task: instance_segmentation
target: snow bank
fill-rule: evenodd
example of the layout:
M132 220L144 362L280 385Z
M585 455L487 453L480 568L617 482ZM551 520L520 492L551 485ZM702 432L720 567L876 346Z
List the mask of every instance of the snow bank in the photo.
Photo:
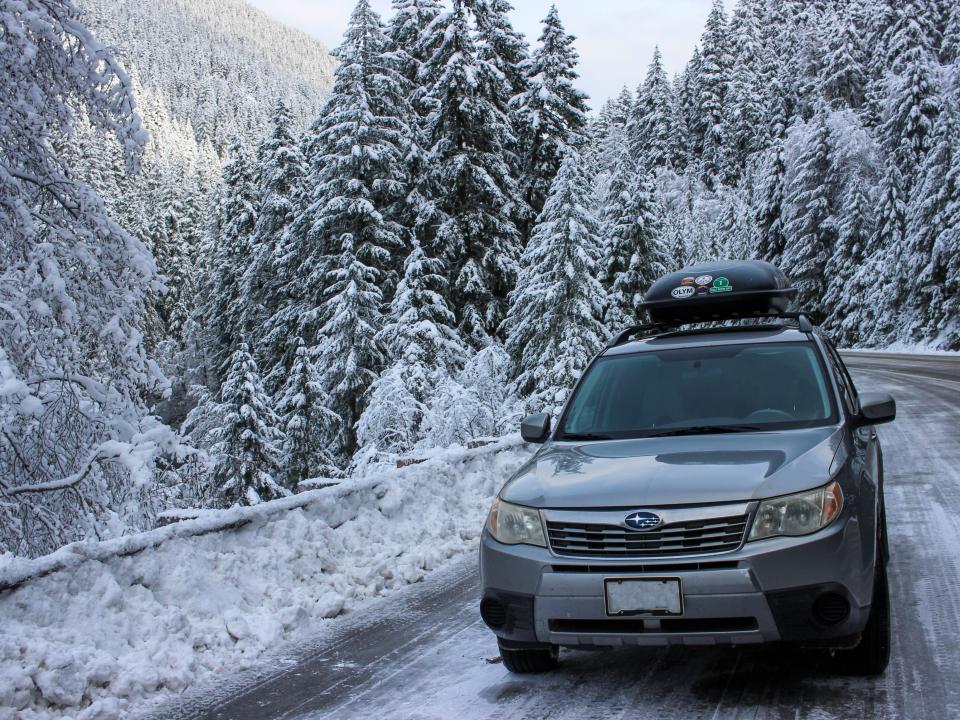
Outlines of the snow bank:
M422 579L426 572L475 545L490 500L507 476L531 455L516 436L482 448L434 451L426 462L399 469L380 467L338 485L249 508L212 512L141 535L100 543L76 544L47 557L25 562L0 556L0 577L8 582L46 572L0 595L0 720L69 717L84 720L122 718L145 699L176 692L215 673L233 671L253 664L261 654L303 633L322 618L332 618L371 597Z

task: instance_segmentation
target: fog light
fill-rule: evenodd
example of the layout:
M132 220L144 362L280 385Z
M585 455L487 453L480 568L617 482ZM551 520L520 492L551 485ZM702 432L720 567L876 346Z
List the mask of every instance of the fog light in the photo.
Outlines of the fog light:
M482 601L481 606L481 616L485 623L494 628L501 628L506 622L506 609L502 603L495 599L489 598Z
M842 595L834 592L827 592L818 596L814 602L812 610L814 617L823 624L828 625L836 625L846 620L849 615L850 607L848 600Z

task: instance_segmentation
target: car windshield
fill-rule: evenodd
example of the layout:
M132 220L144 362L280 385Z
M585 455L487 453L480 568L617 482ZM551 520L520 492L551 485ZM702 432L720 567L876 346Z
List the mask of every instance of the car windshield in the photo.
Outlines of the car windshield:
M569 404L558 429L558 439L583 440L800 428L835 423L834 403L826 383L823 367L811 343L786 342L682 348L602 357L590 368Z

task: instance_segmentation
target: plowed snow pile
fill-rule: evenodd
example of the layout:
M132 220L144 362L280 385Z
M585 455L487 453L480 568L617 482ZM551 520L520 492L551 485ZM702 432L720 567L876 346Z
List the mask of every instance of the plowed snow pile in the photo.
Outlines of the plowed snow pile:
M0 594L0 720L65 717L87 720L121 718L143 700L178 691L217 672L229 672L253 664L262 653L297 637L304 629L350 609L366 599L418 580L445 560L474 546L491 498L508 475L530 456L517 437L477 450L451 449L435 453L427 462L400 469L382 469L326 490L313 491L317 499L307 506L255 520L240 529L170 540L136 555L85 561ZM0 558L0 575L15 562L8 555Z

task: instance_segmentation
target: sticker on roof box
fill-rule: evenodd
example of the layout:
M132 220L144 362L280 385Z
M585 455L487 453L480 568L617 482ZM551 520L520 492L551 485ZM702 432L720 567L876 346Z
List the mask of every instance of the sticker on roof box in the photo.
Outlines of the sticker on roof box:
M713 284L709 291L711 293L718 293L729 292L733 290L733 288L726 277L717 277L713 282Z
M688 298L694 294L695 290L692 286L678 286L671 291L672 297L679 299L684 298Z
M710 275L705 274L696 277L695 281L697 285L708 285L714 278Z
M681 285L685 286L689 286L693 285L695 281L695 277L689 276L691 277L686 277L684 278L680 281Z

